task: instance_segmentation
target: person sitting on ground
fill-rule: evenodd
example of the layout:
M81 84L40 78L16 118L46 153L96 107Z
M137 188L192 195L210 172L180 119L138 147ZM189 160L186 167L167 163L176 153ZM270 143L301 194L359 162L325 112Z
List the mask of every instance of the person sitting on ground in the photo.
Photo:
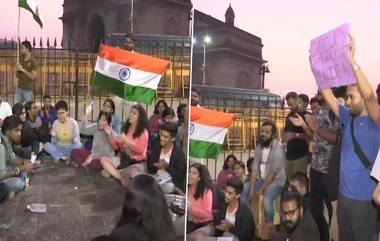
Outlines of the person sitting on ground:
M234 177L237 177L244 185L243 189L240 195L240 200L248 206L249 206L250 194L250 182L247 178L245 171L246 171L245 165L242 161L238 161L234 164L233 171Z
M29 160L17 157L13 151L12 146L12 142L18 141L21 137L22 122L20 118L16 116L12 115L7 117L4 119L0 135L0 183L4 183L8 191L8 197L9 199L13 198L16 193L21 191L25 188L28 183L28 173L32 172L36 165Z
M51 128L55 120L57 120L57 113L54 107L51 103L51 96L49 95L44 95L43 98L43 104L42 108L38 111L38 115L41 119L42 121L42 125L46 125L50 128Z
M177 134L175 138L175 141L178 146L182 146L183 127L183 125L178 127L178 121L176 118L176 116L174 110L170 107L168 107L168 109L167 107L163 113L163 117L165 120L165 122L171 122L177 125Z
M265 215L266 221L273 223L275 211L274 202L280 195L285 185L286 180L285 167L285 154L281 142L276 137L277 129L274 123L267 121L262 124L259 140L260 144L255 151L254 161L252 169L251 184L251 201L253 201L261 196L263 196Z
M23 124L21 132L21 137L18 142L14 142L13 149L16 155L22 158L30 159L32 155L38 155L43 149L43 144L38 141L38 135L36 129L32 127L26 119L26 114L24 106L20 103L16 103L12 108L13 115L14 115L20 118Z
M209 172L206 166L198 163L195 163L190 166L188 175L187 212L187 226L186 233L187 231L187 236L186 240L190 241L194 241L201 237L211 236L213 216L212 212L213 200L213 192L212 194L213 187Z
M44 96L43 97L43 105L41 109L39 110L38 115L41 119L42 121L42 125L40 129L40 140L43 144L44 143L51 141L50 129L51 129L53 124L56 119L57 121L57 113L54 107L51 103L51 97L50 95L46 95Z
M106 112L111 113L112 119L111 126L114 131L118 134L122 133L121 132L122 123L121 123L120 119L115 113L115 104L113 100L109 99L108 99L104 101L103 106L103 111Z
M72 152L72 158L75 163L76 167L82 166L93 170L99 172L103 170L103 168L100 162L100 157L107 156L113 159L117 159L120 157L115 157L115 152L109 141L109 136L106 131L114 132L109 135L117 135L110 126L111 124L111 114L108 112L100 111L97 123L88 124L88 118L92 111L92 107L90 106L86 109L86 113L80 125L80 132L85 135L93 136L93 141L92 148L91 152L84 148L80 149L74 149Z
M78 123L74 119L69 117L68 109L68 105L66 101L61 100L56 103L55 108L57 110L57 114L58 118L53 124L51 131L52 141L44 144L44 149L47 153L51 155L53 159L56 163L60 160L65 161L67 166L71 160L71 151L74 149L78 149L82 147L80 140Z
M165 122L170 122L176 124L177 124L177 121L176 117L175 112L172 107L167 107L164 111L162 115L163 119L164 117Z
M160 100L156 103L155 108L153 113L150 117L149 120L150 134L157 138L158 135L159 128L165 121L163 114L164 112L168 107L167 103L163 100Z
M237 177L233 177L227 181L225 188L225 196L224 200L225 204L221 209L219 209L214 221L215 229L215 236L233 237L234 240L245 241L252 241L254 236L255 226L251 210L248 207L245 203L241 202L241 194L243 190L244 185Z
M291 189L284 192L281 197L281 225L280 232L276 241L289 241L287 240L296 241L320 241L318 228L309 212L304 208L301 195L295 190Z
M220 171L217 177L217 181L216 186L219 191L224 189L226 183L232 176L233 178L233 169L234 165L237 161L237 159L235 155L231 154L229 155L228 155L224 162L223 168L224 169Z
M150 152L148 164L150 173L155 174L159 178L162 189L165 194L173 193L177 189L181 189L184 193L185 189L184 185L186 174L186 162L185 155L181 147L177 145L176 146L175 137L177 133L177 128L176 124L170 122L166 122L161 126L158 139L156 139L151 147Z
M159 186L153 177L148 175L139 175L132 179L126 191L121 218L116 227L111 233L110 235L97 237L90 241L177 241L177 238L164 196Z
M49 126L44 126L42 120L38 114L37 106L36 106L35 102L31 101L29 101L23 106L25 106L26 116L26 120L31 128L35 129L38 135L38 140L41 142L46 143L46 142L51 140L50 131L51 130L47 127Z
M148 126L148 122L145 110L141 105L134 105L131 109L128 120L126 122L123 128L123 133L116 136L112 134L109 135L110 142L114 149L120 149L120 162L108 156L101 157L101 163L103 167L102 175L107 177L111 176L121 181L123 185L127 185L130 178L143 173L146 173L147 169L147 152L149 135ZM112 132L106 131L110 133Z
M320 241L330 241L329 229L328 224L325 218L324 219L323 211L319 203L316 199L312 197L309 191L309 180L306 174L300 172L296 172L291 178L289 182L290 185L295 187L295 189L299 192L302 197L303 204L305 209L309 211L312 216L314 221L318 227L320 236Z

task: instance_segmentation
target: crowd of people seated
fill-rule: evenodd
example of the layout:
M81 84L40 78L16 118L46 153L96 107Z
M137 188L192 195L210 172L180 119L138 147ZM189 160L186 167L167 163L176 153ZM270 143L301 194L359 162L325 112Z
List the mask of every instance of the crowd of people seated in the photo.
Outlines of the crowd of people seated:
M39 110L36 102L16 103L11 109L11 113L0 110L5 117L1 119L0 150L0 181L1 201L11 201L17 194L33 184L33 173L49 155L53 163L57 164L61 163L74 168L86 168L98 173L103 176L115 178L123 185L128 187L123 212L123 217L109 237L100 237L95 240L118 240L132 229L137 236L145 235L149 241L165 227L169 233L161 236L163 240L176 240L176 235L164 194L178 194L185 195L187 163L182 144L182 137L186 108L186 104L180 104L178 108L178 122L174 110L166 105L165 100L158 101L157 108L158 112L153 114L161 116L155 121L149 121L145 108L137 104L131 107L127 120L122 124L119 117L115 113L115 103L109 99L105 100L95 122L90 121L93 105L89 105L81 121L76 120L70 117L68 103L60 99L55 105L51 105L51 97L47 95L43 98L43 105ZM136 213L134 222L128 215L131 210ZM152 223L147 222L147 215L151 217ZM2 100L2 107L9 104ZM158 226L154 219L163 224ZM154 202L148 210L150 202ZM145 220L142 225L141 216ZM82 139L81 136L92 138ZM149 119L154 120L155 116Z

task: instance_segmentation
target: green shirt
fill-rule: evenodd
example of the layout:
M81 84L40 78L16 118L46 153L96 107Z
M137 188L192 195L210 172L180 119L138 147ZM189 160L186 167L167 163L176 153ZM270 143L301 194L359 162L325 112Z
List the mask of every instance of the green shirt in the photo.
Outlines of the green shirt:
M6 176L7 170L6 172L6 167L10 164L14 164L15 159L17 159L14 152L13 151L12 147L12 143L8 138L8 137L4 135L0 132L0 180L4 178Z
M18 79L19 80L18 87L19 88L32 91L33 89L33 80L26 75L25 73L16 71L16 76ZM20 55L20 63L23 68L30 73L33 71L37 71L38 68L38 64L36 59L32 56L31 55L28 61L25 61L25 57L21 57Z

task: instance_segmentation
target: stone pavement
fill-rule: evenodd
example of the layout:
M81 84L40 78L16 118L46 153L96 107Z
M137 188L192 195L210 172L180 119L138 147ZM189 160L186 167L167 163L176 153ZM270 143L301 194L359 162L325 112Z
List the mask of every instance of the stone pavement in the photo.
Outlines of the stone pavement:
M29 189L18 194L15 199L0 204L0 240L7 241L52 241L60 240L81 241L88 240L99 235L108 234L112 231L120 217L124 200L125 188L112 178L104 178L99 174L82 168L68 167L63 163L54 164L50 158L48 158L44 166L35 172L30 181ZM27 204L31 203L43 203L48 205L48 209L46 213L33 213L26 209Z

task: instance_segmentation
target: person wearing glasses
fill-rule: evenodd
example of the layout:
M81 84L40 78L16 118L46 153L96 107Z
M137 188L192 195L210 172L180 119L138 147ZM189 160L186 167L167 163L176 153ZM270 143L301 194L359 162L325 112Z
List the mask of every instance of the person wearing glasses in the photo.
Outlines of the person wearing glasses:
M53 124L51 132L51 142L44 143L44 148L46 152L50 154L53 158L56 164L59 160L65 161L67 166L71 160L71 151L74 149L79 149L83 146L80 141L80 137L78 123L74 119L69 117L68 109L68 105L66 101L61 100L56 103L55 108L56 109L58 118Z
M296 189L292 187L291 189L284 192L281 197L281 225L280 232L275 240L278 241L285 241L289 240L296 241L302 241L306 240L311 241L319 241L320 237L318 228L313 219L309 211L304 208L302 199L301 194L298 193Z

